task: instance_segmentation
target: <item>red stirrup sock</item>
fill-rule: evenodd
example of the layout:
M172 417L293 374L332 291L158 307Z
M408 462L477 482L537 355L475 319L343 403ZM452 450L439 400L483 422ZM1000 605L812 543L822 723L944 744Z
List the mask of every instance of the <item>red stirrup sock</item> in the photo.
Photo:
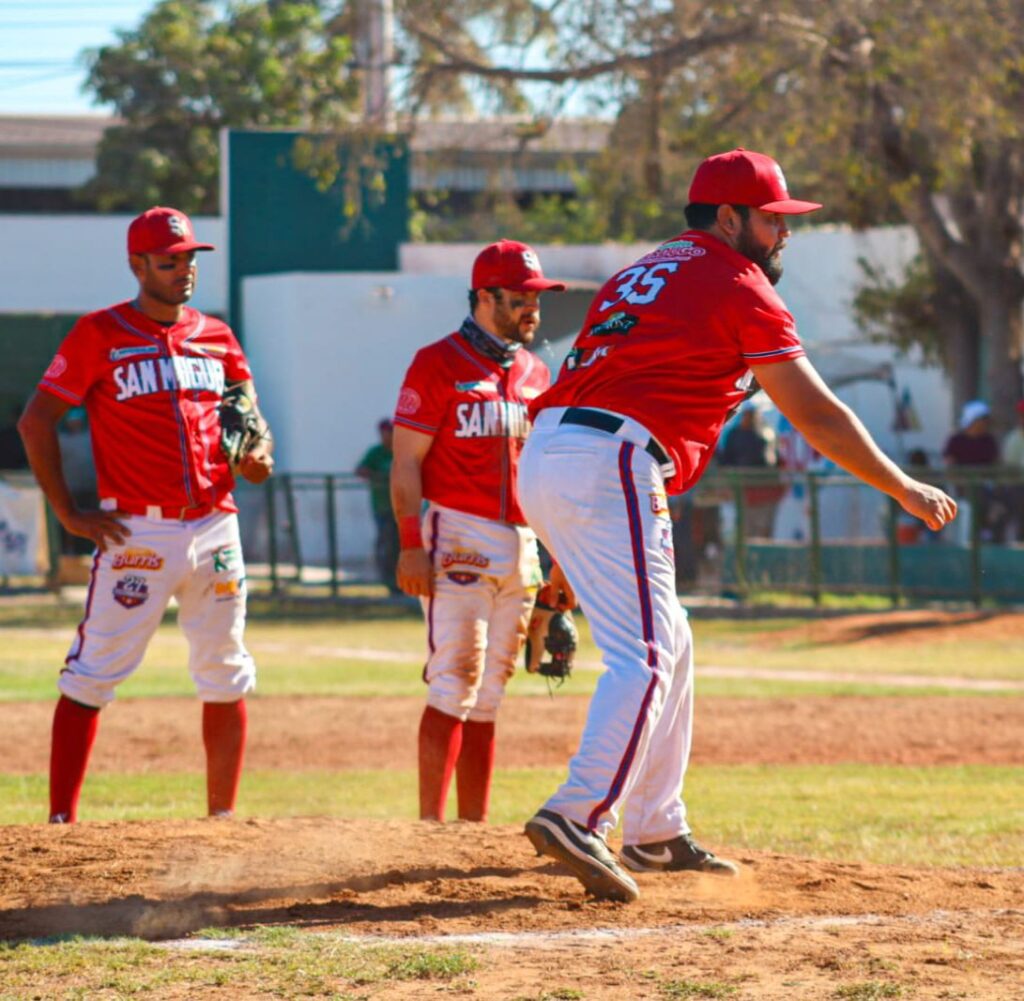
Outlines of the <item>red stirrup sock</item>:
M487 820L495 754L495 721L477 721L467 720L463 727L462 749L456 767L459 819L481 822Z
M247 728L247 711L244 699L228 703L204 703L202 718L203 741L207 758L207 786L208 812L209 816L230 815L234 810L241 775Z
M76 821L78 801L93 745L98 731L99 709L83 705L62 695L57 703L53 717L50 762L50 823L71 823Z
M463 722L427 705L422 715L418 739L420 819L443 821L451 779L459 755L463 737Z

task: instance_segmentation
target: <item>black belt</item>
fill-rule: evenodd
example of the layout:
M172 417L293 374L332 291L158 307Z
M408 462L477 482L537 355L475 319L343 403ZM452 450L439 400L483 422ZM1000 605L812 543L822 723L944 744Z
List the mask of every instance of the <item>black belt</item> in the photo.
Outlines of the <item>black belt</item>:
M585 426L606 432L610 434L617 434L625 423L624 419L602 411L586 408L568 407L560 419L559 424L567 424ZM668 464L671 460L656 440L652 436L643 447L646 452L651 455L660 466Z

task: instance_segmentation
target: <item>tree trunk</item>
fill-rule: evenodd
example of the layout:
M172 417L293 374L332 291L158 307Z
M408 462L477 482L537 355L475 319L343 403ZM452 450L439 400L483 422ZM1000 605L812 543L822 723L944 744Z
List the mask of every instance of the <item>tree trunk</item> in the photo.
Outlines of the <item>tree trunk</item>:
M991 283L978 306L981 338L985 357L985 397L992 410L996 433L1001 434L1016 426L1015 407L1021 396L1020 350L1022 329L1022 304L1020 297L1000 283Z

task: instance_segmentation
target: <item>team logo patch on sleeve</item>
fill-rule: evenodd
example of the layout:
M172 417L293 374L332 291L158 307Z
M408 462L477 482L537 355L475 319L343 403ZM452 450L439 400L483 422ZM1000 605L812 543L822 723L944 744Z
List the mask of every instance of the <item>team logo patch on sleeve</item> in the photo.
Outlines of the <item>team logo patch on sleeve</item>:
M117 581L114 586L112 593L115 600L125 608L131 609L141 605L149 598L149 591L145 578L134 574L129 574Z
M62 354L57 353L44 373L44 378L49 379L57 379L68 369L68 363L66 359Z
M396 413L406 415L415 414L420 407L422 401L418 393L410 387L404 385L399 394L396 409Z

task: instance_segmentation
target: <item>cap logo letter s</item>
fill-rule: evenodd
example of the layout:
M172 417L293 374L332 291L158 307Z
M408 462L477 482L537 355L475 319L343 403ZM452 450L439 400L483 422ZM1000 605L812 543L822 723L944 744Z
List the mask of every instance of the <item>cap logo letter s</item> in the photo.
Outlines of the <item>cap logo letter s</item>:
M167 223L168 227L172 233L180 238L184 238L188 235L186 222L180 216L174 215L167 216Z
M776 162L774 169L784 192L788 192L788 186L781 167Z
M526 250L522 252L523 262L527 269L534 272L538 272L541 270L539 260L535 252L531 250Z

